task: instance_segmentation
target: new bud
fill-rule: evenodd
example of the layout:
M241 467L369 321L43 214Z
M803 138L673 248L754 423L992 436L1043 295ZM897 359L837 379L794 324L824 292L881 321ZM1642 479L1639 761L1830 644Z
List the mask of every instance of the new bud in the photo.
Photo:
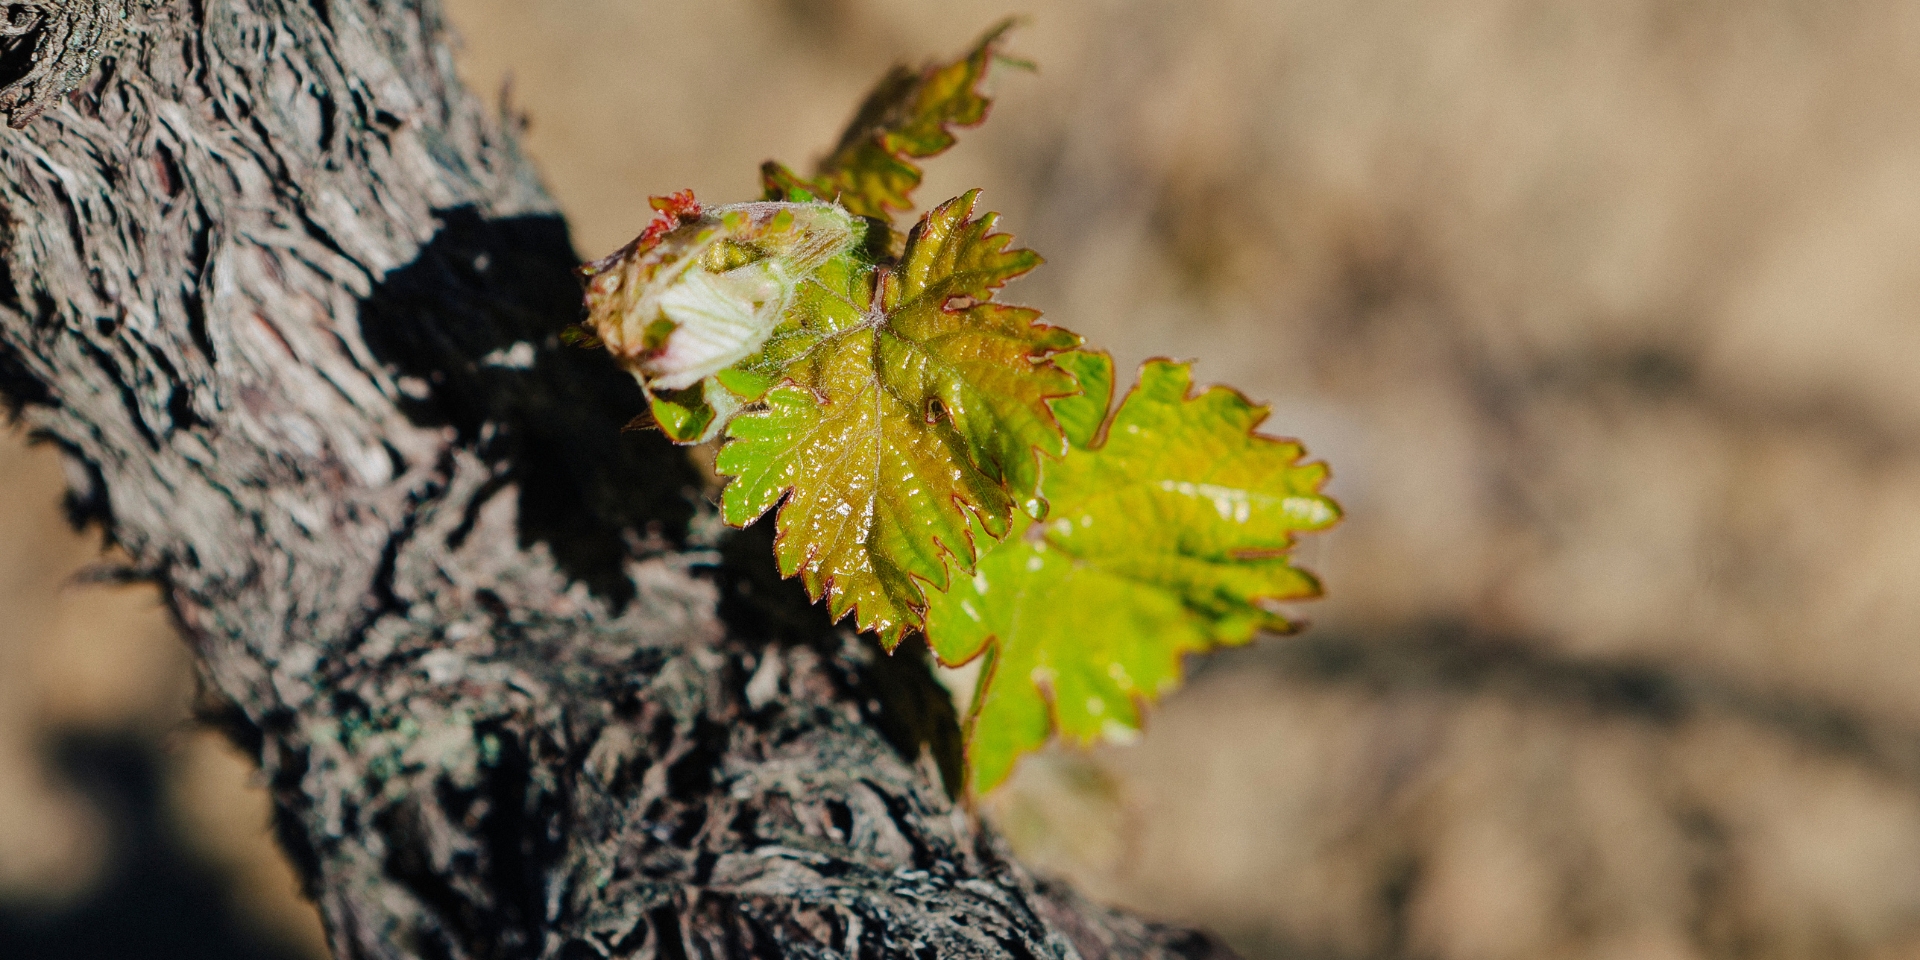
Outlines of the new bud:
M756 353L793 302L796 288L823 264L860 243L865 223L838 206L826 203L754 202L701 211L688 193L655 203L662 215L639 238L615 254L581 268L587 283L588 324L617 361L653 392L684 390Z

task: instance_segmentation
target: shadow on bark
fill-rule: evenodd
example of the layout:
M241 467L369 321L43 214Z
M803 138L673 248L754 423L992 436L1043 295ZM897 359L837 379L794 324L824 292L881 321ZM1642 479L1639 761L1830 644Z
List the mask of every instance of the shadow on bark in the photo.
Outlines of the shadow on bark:
M684 548L701 489L696 466L657 431L624 428L646 408L638 386L598 351L561 346L558 334L580 317L580 289L565 221L555 215L488 220L470 207L437 212L441 228L412 264L389 273L361 306L362 333L376 356L420 388L401 408L416 424L451 428L494 467L491 491L474 499L473 514L496 492L517 491L521 547L544 543L568 574L620 606L633 599L633 586L623 565L627 558ZM844 642L820 606L811 602L797 581L781 579L772 560L772 515L748 529L723 535L712 574L721 590L720 615L735 636L787 646L803 645L830 656ZM960 783L958 725L946 691L931 678L920 642L913 641L896 656L876 655L858 702L879 704L869 717L910 763L929 744L949 785ZM472 528L471 516L454 537Z
M599 352L560 346L559 333L579 318L581 299L565 220L553 215L486 220L470 206L437 212L441 229L411 264L388 273L361 305L362 334L377 358L396 367L412 399L400 407L417 425L452 428L495 469L494 480L448 545L457 548L485 503L498 492L517 490L521 547L543 543L566 573L621 608L634 597L623 561L683 546L700 487L693 464L657 432L622 429L646 408L638 386Z

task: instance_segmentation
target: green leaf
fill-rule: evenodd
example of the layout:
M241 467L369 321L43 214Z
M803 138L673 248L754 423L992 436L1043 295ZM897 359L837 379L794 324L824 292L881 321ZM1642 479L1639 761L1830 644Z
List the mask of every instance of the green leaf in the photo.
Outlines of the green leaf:
M859 629L875 631L891 649L908 629L920 626L926 596L914 578L944 588L949 558L970 570L977 550L969 531L969 512L991 537L1007 531L1010 500L1005 490L967 462L950 427L926 424L917 408L905 404L873 376L872 338L853 337L832 354L834 392L823 401L796 387L780 387L768 394L765 410L735 419L715 467L733 478L723 493L723 519L742 527L786 497L777 519L775 553L783 577L799 575L813 599L825 595L834 621L854 610Z
M1056 365L1072 374L1081 388L1076 394L1051 400L1049 404L1069 444L1076 448L1092 448L1100 428L1106 423L1114 385L1114 373L1111 357L1103 352L1077 350L1056 355L1053 359Z
M921 183L922 171L912 160L933 157L956 142L950 128L974 126L983 121L992 102L980 89L992 63L1002 58L998 50L1015 21L1006 20L989 31L964 58L916 71L896 66L867 97L833 152L820 162L816 176L807 179L771 160L762 167L767 200L819 199L836 200L854 214L887 222L893 212L912 209L911 193Z
M976 534L991 539L1006 535L1016 505L1035 515L1045 512L1036 495L1040 455L1061 456L1066 442L1047 401L1076 392L1073 376L1049 362L1050 354L1078 345L1076 335L1037 322L1038 312L991 301L998 287L1040 262L1029 250L1008 249L1010 237L993 233L994 215L972 218L977 190L932 210L912 231L899 269L877 272L877 290L857 272L830 263L802 288L786 320L740 368L785 383L732 421L716 469L735 478L722 494L725 520L743 526L785 498L777 523L776 553L784 575L799 575L814 597L825 595L836 620L852 610L859 629L877 631L889 648L922 621L927 585L945 589L950 562L971 573L979 549Z
M1057 362L1078 375L1086 392L1052 403L1073 444L1062 461L1047 465L1043 491L1053 507L1046 521L1023 520L964 577L930 599L925 631L936 656L950 666L987 656L967 722L967 752L973 793L981 794L1002 783L1019 757L1043 745L1054 730L1070 741L1127 740L1141 728L1141 709L1179 684L1182 655L1247 642L1260 630L1290 630L1274 603L1318 595L1319 584L1286 557L1297 532L1323 529L1339 519L1339 507L1319 492L1328 474L1322 463L1303 463L1301 446L1253 433L1266 411L1230 389L1215 387L1192 396L1188 365L1152 360L1098 439L1114 377L1106 354L1063 354Z
M900 268L884 277L880 298L891 336L881 339L882 361L893 387L904 395L936 402L967 445L970 459L986 473L1023 495L1033 494L1039 482L1037 450L1057 457L1065 452L1064 437L1046 400L1074 394L1078 387L1071 374L1051 364L1034 364L1033 359L1076 347L1081 339L1071 332L1037 323L1039 311L990 302L996 288L1039 265L1041 258L1028 249L1007 250L1011 237L992 233L998 215L969 219L979 192L974 190L931 211L911 232ZM1045 510L1039 503L1027 503L1028 512Z

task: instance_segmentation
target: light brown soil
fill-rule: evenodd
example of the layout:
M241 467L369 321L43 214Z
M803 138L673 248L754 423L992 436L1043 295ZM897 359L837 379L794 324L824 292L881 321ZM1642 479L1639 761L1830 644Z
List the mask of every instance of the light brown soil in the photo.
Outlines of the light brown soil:
M1254 957L1920 957L1920 421L1920 6L1895 0L1617 0L1057 0L1038 7L1014 46L1041 70L1000 74L994 119L931 167L925 202L978 185L1007 228L1050 260L1012 293L1132 364L1155 354L1200 358L1199 373L1274 404L1272 426L1332 462L1349 521L1302 551L1329 586L1309 632L1208 662L1137 747L1032 762L992 809L1029 856L1102 896L1158 916L1215 926ZM710 202L747 198L761 158L805 162L828 144L866 83L892 60L952 52L1008 9L984 2L452 0L470 78L490 91L511 71L515 108L588 257L613 249L647 221L646 195L689 186ZM91 554L57 526L57 467L8 447L0 528L0 896L52 901L81 889L102 846L93 815L33 754L61 728L145 725L181 759L182 784L244 782L176 728L191 685L146 592L60 586ZM182 823L220 863L243 864L266 846L259 800L240 788L181 786Z

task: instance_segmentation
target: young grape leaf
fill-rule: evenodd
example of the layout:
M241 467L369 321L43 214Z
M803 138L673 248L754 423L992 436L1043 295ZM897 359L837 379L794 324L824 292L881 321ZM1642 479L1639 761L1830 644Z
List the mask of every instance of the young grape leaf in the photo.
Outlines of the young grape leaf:
M1110 420L1105 417L1114 379L1107 354L1073 352L1055 358L1078 376L1084 392L1051 402L1072 447L1061 461L1047 464L1042 489L1052 508L1045 520L1019 519L1007 537L980 558L972 576L955 577L946 592L930 595L925 632L938 659L951 666L987 656L967 721L967 755L973 793L982 794L1003 782L1020 756L1043 745L1053 729L1077 742L1130 739L1141 726L1141 708L1179 684L1182 655L1249 641L1257 631L1290 629L1273 603L1318 595L1319 583L1286 557L1296 532L1324 529L1340 517L1338 506L1319 492L1328 472L1322 463L1301 463L1301 446L1253 433L1266 411L1230 389L1215 387L1192 396L1188 365L1153 360Z
M776 555L783 575L799 575L815 599L824 594L836 619L853 610L858 628L877 632L889 648L921 623L927 596L922 583L945 589L950 561L971 573L979 548L975 533L993 539L1006 535L1016 505L1037 516L1046 509L1036 495L1040 453L1061 456L1066 443L1047 401L1075 393L1076 381L1048 357L1078 345L1078 336L1037 322L1038 312L991 301L996 289L1040 263L1030 251L1008 248L1010 237L992 232L995 216L971 217L978 190L931 210L911 232L898 269L879 272L877 289L828 268L805 290L761 351L738 368L759 383L780 384L765 395L763 404L734 418L715 468L732 477L721 503L726 522L743 526L786 498L777 521Z
M991 65L1002 56L999 48L1015 21L1007 20L993 28L961 59L916 71L896 66L867 97L834 151L819 163L817 176L805 179L779 163L770 161L762 169L767 200L833 199L856 215L888 222L893 212L912 209L910 194L921 183L922 171L912 160L933 157L956 142L949 128L975 126L983 121L992 102L980 89Z
M1080 345L1080 337L1066 330L1037 323L1039 311L990 301L996 288L1042 263L1030 249L1007 250L1011 237L993 232L997 214L970 219L979 191L973 190L932 210L910 233L901 264L883 277L879 302L888 322L879 346L892 388L904 395L938 406L927 415L944 417L958 432L974 465L1022 496L1032 498L1039 482L1037 450L1057 457L1065 452L1064 438L1046 400L1076 393L1073 375L1053 364L1034 361ZM1044 508L1031 498L1021 506L1036 513Z

